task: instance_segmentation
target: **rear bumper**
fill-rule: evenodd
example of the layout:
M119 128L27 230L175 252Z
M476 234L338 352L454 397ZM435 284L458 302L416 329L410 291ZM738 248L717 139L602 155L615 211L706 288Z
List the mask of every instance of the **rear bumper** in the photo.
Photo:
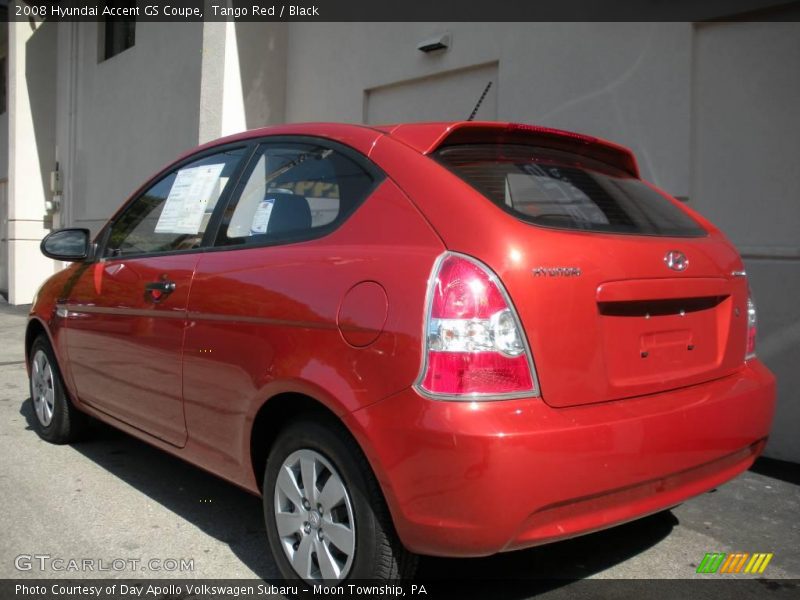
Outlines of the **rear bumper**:
M418 553L449 556L478 556L551 542L611 526L668 508L725 482L749 467L764 447L774 412L775 386L772 374L756 360L732 376L671 392L613 402L556 409L537 399L490 402L444 402L425 399L410 389L347 416L347 423L363 447L383 488L400 538L409 549Z

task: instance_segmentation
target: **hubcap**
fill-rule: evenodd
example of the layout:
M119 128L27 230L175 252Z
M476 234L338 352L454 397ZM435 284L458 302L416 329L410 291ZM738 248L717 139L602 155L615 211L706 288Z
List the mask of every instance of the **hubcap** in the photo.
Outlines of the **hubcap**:
M351 568L355 551L355 525L352 506L348 492L341 478L328 460L314 450L304 449L291 453L281 465L274 490L274 508L277 531L284 552L297 574L305 580L340 580L346 577Z
M31 394L35 411L37 418L41 425L46 427L51 423L54 411L54 399L55 395L54 386L54 378L53 371L46 353L42 350L37 350L32 360L31 369Z

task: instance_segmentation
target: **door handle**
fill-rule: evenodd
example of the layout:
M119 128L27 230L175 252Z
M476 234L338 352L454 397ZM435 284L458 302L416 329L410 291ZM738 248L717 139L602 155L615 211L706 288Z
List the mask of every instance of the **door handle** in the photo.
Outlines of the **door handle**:
M152 302L159 302L165 296L173 292L176 288L176 284L174 281L164 280L146 283L145 286L146 293Z

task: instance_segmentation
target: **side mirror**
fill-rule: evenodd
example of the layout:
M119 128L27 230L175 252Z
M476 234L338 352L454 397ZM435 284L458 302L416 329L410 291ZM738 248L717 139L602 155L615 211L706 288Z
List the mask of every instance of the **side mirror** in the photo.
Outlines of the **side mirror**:
M84 260L89 256L90 246L90 230L81 228L66 228L51 232L41 242L40 249L43 254L48 257L57 260L74 262Z

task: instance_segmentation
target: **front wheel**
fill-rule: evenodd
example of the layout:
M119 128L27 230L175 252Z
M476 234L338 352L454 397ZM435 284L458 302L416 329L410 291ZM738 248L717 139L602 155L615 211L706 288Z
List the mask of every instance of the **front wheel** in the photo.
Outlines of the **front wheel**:
M273 556L284 578L311 581L340 581L346 579L397 579L411 576L416 567L416 558L403 547L394 530L382 493L360 448L341 425L330 419L307 418L293 422L279 434L269 454L263 485L264 510L269 541Z
M40 437L52 443L59 444L70 443L80 438L85 429L88 417L73 406L65 390L57 363L48 338L42 334L36 338L31 347L29 361L31 402L35 413L35 428Z

